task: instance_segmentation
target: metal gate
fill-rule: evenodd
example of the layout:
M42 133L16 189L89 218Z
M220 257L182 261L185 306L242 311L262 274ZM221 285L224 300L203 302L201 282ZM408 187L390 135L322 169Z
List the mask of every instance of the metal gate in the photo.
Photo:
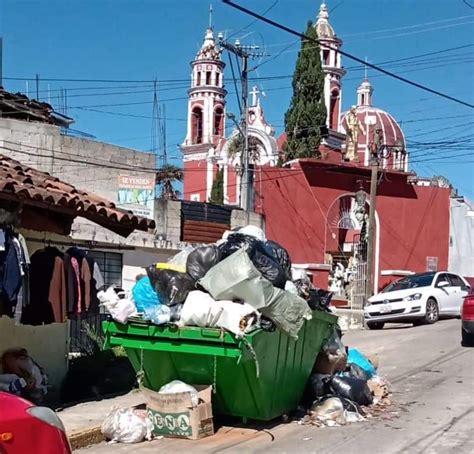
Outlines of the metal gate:
M365 241L361 241L360 234L355 238L354 245L354 257L356 261L354 275L352 284L351 305L351 309L363 309L366 296L365 294L366 290L367 272L367 245Z

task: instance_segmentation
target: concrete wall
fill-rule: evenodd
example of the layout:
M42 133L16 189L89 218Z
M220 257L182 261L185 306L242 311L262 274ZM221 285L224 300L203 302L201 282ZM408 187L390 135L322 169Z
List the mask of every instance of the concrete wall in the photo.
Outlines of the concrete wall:
M117 201L118 181L118 175L130 175L138 177L148 176L152 174L156 164L154 155L93 140L61 135L58 127L41 123L0 118L0 153L33 167L51 174L86 191L95 193L112 201ZM138 166L139 170L132 170Z
M68 368L69 336L69 323L55 323L48 325L39 326L15 325L15 321L7 317L0 317L0 355L6 350L19 347L26 348L33 359L42 367L43 367L48 375L50 383L53 387L50 392L51 396L58 396L62 382L66 376Z
M451 203L450 210L451 214L450 219L450 238L448 270L466 277L474 277L474 205L469 201L465 199L451 199Z

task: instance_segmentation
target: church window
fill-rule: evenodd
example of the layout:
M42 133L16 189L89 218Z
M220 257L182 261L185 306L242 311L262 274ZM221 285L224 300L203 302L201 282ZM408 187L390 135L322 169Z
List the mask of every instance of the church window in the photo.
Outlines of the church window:
M216 72L216 86L219 86L220 84L220 73Z
M211 73L212 75L211 71L206 71L206 85L210 85L211 83Z
M323 50L323 64L328 65L329 65L329 50Z
M203 135L203 115L201 107L195 107L192 111L192 143L197 144L202 143Z
M336 130L338 126L339 106L339 90L335 89L331 91L330 106L329 128Z
M214 122L213 135L218 136L222 136L223 134L223 119L224 115L223 110L221 107L217 107L214 112Z
M196 85L199 86L201 85L201 73L199 70L197 73L197 80Z

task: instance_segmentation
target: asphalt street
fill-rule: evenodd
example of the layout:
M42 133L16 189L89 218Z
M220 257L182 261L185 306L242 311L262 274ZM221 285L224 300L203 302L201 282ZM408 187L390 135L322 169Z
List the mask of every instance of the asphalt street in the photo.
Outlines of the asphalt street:
M441 320L433 326L412 327L407 325L388 325L383 331L360 331L347 333L343 339L346 345L357 347L369 353L378 353L380 360L379 373L391 381L393 407L383 416L341 427L319 428L312 426L301 426L296 423L282 424L278 422L264 427L254 428L223 427L212 437L197 441L164 439L133 445L111 444L103 443L77 452L81 454L118 454L123 453L148 454L173 451L177 452L268 453L397 453L474 453L474 349L460 346L460 320Z

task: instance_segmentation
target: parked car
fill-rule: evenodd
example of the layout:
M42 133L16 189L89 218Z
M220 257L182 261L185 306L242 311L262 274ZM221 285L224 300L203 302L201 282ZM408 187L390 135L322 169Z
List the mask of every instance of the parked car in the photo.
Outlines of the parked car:
M391 283L378 294L369 299L364 311L365 318L367 325L370 329L382 329L385 323L411 323L415 325L436 323L440 316L459 316L464 296L466 296L470 287L466 280L457 274L446 272L426 272L411 275Z
M23 454L27 453L42 454L71 454L71 449L62 422L53 410L45 407L39 407L24 399L8 393L0 392L0 454Z
M469 293L464 297L464 301L462 307L461 315L462 325L461 329L462 341L463 346L474 346L474 289L471 288Z

